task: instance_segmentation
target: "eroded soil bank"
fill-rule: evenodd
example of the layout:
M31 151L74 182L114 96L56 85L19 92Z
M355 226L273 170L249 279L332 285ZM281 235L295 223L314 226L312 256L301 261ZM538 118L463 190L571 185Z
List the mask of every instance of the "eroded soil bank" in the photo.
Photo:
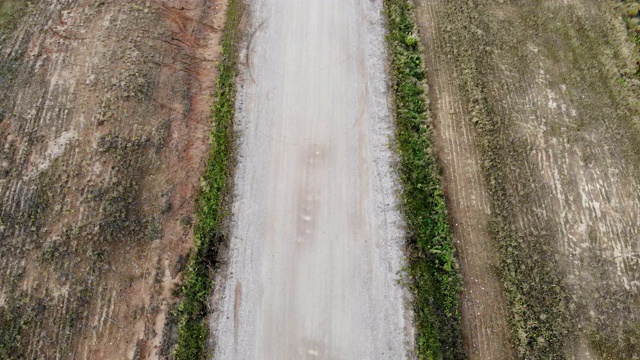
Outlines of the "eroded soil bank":
M240 143L233 231L226 282L221 282L215 294L220 314L212 323L217 359L399 359L408 357L411 345L402 287L398 284L402 255L401 221L395 198L396 183L391 170L391 152L387 146L392 131L384 76L385 50L382 2L332 0L294 1L249 1L251 14L245 53L240 57L246 62L240 82L237 108Z

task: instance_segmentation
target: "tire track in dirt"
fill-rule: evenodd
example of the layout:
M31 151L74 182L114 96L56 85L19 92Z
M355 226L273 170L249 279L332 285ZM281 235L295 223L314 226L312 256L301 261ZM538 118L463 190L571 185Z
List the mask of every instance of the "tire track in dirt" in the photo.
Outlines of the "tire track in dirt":
M208 147L210 124L210 98L217 74L219 28L223 21L225 0L164 0L131 2L80 0L48 1L29 1L14 32L0 39L0 330L0 358L154 359L167 357L172 349L176 322L172 314L176 299L173 289L179 284L184 260L193 243L191 220L200 183L196 174L201 173Z
M508 359L513 357L509 344L509 336L506 321L506 304L501 284L496 274L497 258L487 229L490 213L490 206L482 173L473 125L464 107L457 89L458 85L452 80L457 78L455 71L445 56L440 33L444 31L439 14L443 1L419 0L416 4L417 22L425 51L434 131L434 144L439 159L444 169L443 187L447 197L447 204L451 215L453 232L457 242L463 278L462 307L463 332L466 349L470 359Z

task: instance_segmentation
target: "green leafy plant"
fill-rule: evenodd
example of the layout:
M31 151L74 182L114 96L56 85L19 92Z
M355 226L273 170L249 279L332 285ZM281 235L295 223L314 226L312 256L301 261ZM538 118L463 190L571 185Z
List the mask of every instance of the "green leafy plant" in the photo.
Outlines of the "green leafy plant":
M466 357L462 344L460 306L461 277L458 268L452 234L448 221L444 194L441 186L437 161L430 151L432 133L428 121L427 104L425 100L425 74L417 45L416 28L413 19L413 7L408 0L385 0L385 10L388 21L388 33L387 40L391 61L392 88L394 96L394 106L397 146L400 157L399 171L402 185L402 206L408 233L408 273L411 279L411 287L414 297L413 309L416 332L416 353L420 359L462 359Z

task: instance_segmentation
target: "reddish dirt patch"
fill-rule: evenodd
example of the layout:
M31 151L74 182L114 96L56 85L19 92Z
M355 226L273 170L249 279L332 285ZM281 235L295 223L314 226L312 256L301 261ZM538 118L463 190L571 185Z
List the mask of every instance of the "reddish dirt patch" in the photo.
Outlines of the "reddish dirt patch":
M62 4L39 0L26 8L16 30L0 40L2 68L0 94L0 261L0 324L14 342L1 349L12 358L39 358L46 357L112 359L134 358L143 359L166 358L172 349L176 325L170 313L176 301L172 294L192 244L192 217L200 176L209 147L210 114L209 107L217 73L216 64L226 2L222 1L78 1Z

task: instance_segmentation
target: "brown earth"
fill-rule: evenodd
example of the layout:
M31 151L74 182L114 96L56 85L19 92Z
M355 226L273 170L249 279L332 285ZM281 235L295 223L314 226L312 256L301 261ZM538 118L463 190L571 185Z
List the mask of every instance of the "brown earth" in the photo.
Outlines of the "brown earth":
M444 40L441 34L446 24L442 23L443 2L435 0L416 0L417 21L424 48L425 63L428 71L429 93L433 122L434 146L437 150L437 156L443 166L443 187L447 196L447 206L452 218L452 229L459 251L460 268L463 276L463 290L461 298L465 348L470 359L505 359L511 357L505 311L506 303L499 280L495 272L497 266L496 259L487 226L490 214L490 205L481 169L480 155L477 148L477 138L454 79L456 69L446 56Z
M637 359L640 353L640 215L639 147L640 87L637 49L623 22L624 9L618 1L550 1L416 0L418 19L429 71L436 143L443 167L445 185L460 250L464 281L463 302L464 341L471 358ZM489 285L479 292L474 279L480 279ZM506 322L510 332L502 333Z
M208 152L210 123L209 108L214 87L225 1L108 1L71 0L65 1L33 1L27 5L15 2L0 9L0 22L15 14L15 29L0 34L0 358L122 359L168 358L175 341L176 324L170 313L177 300L172 293L192 244L192 215L204 159Z

